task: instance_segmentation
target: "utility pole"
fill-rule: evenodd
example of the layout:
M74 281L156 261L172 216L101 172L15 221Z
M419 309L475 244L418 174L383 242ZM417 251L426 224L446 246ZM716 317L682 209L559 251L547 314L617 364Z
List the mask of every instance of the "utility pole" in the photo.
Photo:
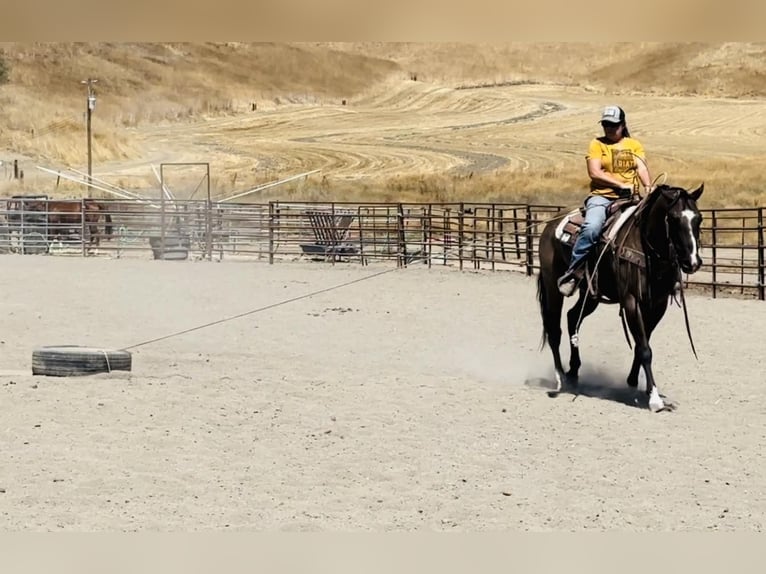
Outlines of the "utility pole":
M87 96L86 119L87 133L88 177L88 197L91 197L92 171L92 142L91 119L92 112L95 107L96 98L93 86L99 81L96 79L89 78L86 80L82 80L81 84L87 85Z

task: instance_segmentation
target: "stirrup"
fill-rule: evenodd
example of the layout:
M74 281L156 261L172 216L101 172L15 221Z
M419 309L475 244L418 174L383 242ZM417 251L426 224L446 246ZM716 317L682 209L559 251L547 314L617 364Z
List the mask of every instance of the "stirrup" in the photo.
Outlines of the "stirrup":
M558 279L557 284L560 293L565 297L571 296L575 291L581 278L574 270L570 272L567 272Z

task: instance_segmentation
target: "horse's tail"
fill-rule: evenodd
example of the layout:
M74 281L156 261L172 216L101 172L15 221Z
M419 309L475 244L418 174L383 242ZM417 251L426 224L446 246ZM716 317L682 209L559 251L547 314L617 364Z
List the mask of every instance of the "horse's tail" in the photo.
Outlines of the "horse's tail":
M541 316L543 320L543 326L540 347L540 351L544 348L547 342L547 332L545 326L548 313L548 307L547 294L544 282L542 268L538 274L537 287L537 297L540 309Z
M109 213L105 213L105 222L106 220L105 229L105 233L108 237L112 235L112 219L110 214Z

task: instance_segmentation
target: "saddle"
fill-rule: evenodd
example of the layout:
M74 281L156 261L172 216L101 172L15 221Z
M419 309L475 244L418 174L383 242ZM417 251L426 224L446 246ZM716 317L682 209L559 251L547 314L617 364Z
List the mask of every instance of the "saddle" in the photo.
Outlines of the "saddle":
M596 299L600 296L596 287L598 270L593 259L614 239L618 230L630 219L640 203L640 197L630 197L615 200L607 208L607 217L597 244L585 262L585 278L588 282L590 295ZM571 249L574 245L584 222L585 207L584 205L567 214L557 226L555 234L558 240ZM640 266L644 266L643 253L624 247L618 250L620 258L628 260L632 263Z
M615 235L618 230L630 216L634 210L629 208L638 205L639 199L631 197L631 198L618 199L612 202L607 208L607 217L601 234L600 243L604 243ZM567 214L556 228L556 237L563 243L571 248L574 246L584 221L585 213L585 207L584 205Z

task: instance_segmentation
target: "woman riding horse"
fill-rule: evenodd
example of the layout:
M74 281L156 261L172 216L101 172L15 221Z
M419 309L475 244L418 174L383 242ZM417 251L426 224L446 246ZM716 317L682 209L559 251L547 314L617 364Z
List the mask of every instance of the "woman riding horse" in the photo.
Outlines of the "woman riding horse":
M628 386L637 387L640 368L645 372L649 407L653 412L668 408L659 393L652 371L652 351L649 342L652 333L664 315L671 297L675 291L681 271L693 275L702 265L700 254L700 229L702 217L696 203L703 191L703 185L691 192L679 187L659 185L640 201L631 215L615 233L610 232L599 246L599 264L595 271L594 285L581 284L577 301L567 314L567 322L570 339L570 370L565 374L559 350L562 332L560 323L564 298L556 284L556 280L571 258L570 248L555 233L563 216L555 217L547 223L541 234L539 244L540 271L538 278L538 299L543 322L543 343L548 342L553 355L557 388L555 394L561 391L564 382L576 387L581 363L577 335L581 322L596 309L600 302L619 304L621 316L635 342L634 358L627 380ZM681 289L681 299L686 316L685 300Z
M585 219L573 249L568 268L558 281L559 291L567 297L573 293L584 274L584 263L600 236L607 217L607 209L614 200L634 195L636 179L640 180L648 194L651 190L651 179L647 165L643 146L638 140L630 137L624 110L620 106L609 105L602 111L601 124L604 131L604 136L591 140L586 158L588 174L590 178L590 194L585 203Z

